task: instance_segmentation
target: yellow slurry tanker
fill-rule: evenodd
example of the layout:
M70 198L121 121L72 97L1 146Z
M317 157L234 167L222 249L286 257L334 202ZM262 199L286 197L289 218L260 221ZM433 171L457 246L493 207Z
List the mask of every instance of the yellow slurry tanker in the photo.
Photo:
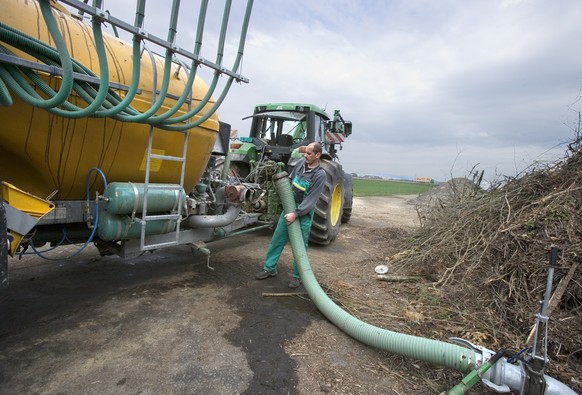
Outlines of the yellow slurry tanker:
M130 24L115 18L104 11L100 0L91 3L75 0L52 1L2 0L0 18L0 192L1 286L7 286L7 253L12 256L25 250L42 253L41 247L94 242L102 254L116 253L124 256L147 250L188 243L198 245L214 238L214 227L233 224L241 209L227 202L224 191L227 182L218 169L213 167L215 156L227 154L230 126L219 121L216 111L234 81L249 82L238 72L253 1L247 3L241 24L240 41L234 65L230 69L221 64L231 4L226 1L215 63L203 58L200 53L208 2L201 1L194 50L185 50L175 45L180 1L167 2L171 12L167 38L163 39L144 31L145 1L135 1L135 22ZM101 30L104 24L129 33L132 41L126 42ZM204 66L215 73L208 85L195 73Z
M167 37L162 39L144 30L145 0L135 0L135 21L131 25L109 14L100 0L0 0L3 11L0 15L0 212L0 288L8 284L8 257L30 252L51 259L47 251L63 245L77 244L79 249L65 257L74 256L92 242L102 254L115 254L125 257L156 249L183 244L209 254L204 242L270 226L283 209L270 176L293 165L270 155L240 155L240 149L231 149L231 154L238 158L231 169L229 150L230 126L219 120L216 112L233 82L248 82L239 71L252 4L249 0L242 12L239 45L231 69L223 65L227 26L233 5L231 0L226 0L214 63L200 56L209 0L200 1L192 50L185 50L176 45L177 25L180 1L166 2L171 9ZM298 157L300 148L312 141L321 141L333 154L336 141L324 141L324 136L346 137L351 131L351 124L302 105L301 118L295 120L304 131L316 130L282 148L275 145L268 149L285 149L294 158ZM318 205L317 233L314 242L327 245L337 235L340 219L346 223L351 209L351 184L346 198L342 175L329 180L331 190ZM252 165L254 177L246 177L237 172L241 165ZM207 84L196 73L203 68L213 73ZM102 26L113 27L115 35L104 34ZM333 169L342 167L330 155L329 162ZM116 37L121 30L130 38L129 42ZM256 146L263 146L263 139L257 137Z

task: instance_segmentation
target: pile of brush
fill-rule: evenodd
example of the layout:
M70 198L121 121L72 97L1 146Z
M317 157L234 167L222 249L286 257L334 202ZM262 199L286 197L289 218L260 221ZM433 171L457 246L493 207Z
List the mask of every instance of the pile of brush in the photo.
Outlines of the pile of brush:
M548 349L553 376L577 388L582 374L582 226L582 139L578 137L570 143L564 159L550 165L535 165L517 177L505 178L484 189L480 187L484 173L472 171L469 179L455 179L420 202L417 208L421 222L420 230L407 242L405 255L398 263L398 270L423 276L449 309L453 306L470 318L480 333L487 333L491 349L500 346L517 350L532 344L533 334L532 329L545 292L548 275L549 251L552 245L559 247L558 268L555 272L549 309L549 344Z

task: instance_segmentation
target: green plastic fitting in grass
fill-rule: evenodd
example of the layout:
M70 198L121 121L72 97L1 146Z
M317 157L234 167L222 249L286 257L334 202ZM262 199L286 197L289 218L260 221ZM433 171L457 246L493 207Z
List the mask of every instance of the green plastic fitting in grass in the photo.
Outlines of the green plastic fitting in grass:
M458 370L464 373L468 373L482 366L493 354L489 349L482 353L472 349L449 343L400 333L380 328L364 322L352 316L334 303L326 294L317 281L310 266L299 223L295 221L288 226L289 238L296 263L297 262L301 279L310 298L325 317L343 331L355 339L363 343L386 351L415 359ZM501 392L520 391L524 386L524 380L523 367L509 363L502 357L491 368L485 372L481 378L486 385ZM273 178L285 213L293 212L296 207L288 177L287 172L279 172ZM544 395L576 395L569 387L550 376L544 375L546 385Z

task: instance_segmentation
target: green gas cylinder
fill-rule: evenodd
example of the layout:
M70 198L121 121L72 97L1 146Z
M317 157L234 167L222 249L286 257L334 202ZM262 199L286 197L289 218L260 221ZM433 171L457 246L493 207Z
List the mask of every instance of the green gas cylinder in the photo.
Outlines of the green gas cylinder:
M105 202L104 207L107 212L114 214L141 214L143 209L144 191L145 183L119 182L114 182L109 184L105 196ZM186 201L186 194L180 185L174 184L149 184L147 198L147 214L177 212L181 197L182 206Z
M116 215L106 211L100 211L97 234L100 239L106 241L115 241L127 239L139 238L141 234L141 223L127 215ZM168 220L148 220L146 224L146 235L162 234L171 232L176 229L176 221Z

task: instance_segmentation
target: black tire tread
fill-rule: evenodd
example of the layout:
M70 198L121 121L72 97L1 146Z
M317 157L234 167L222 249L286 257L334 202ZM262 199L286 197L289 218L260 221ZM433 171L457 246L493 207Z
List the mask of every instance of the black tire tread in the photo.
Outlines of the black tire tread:
M348 223L351 218L352 213L353 201L353 183L351 174L344 174L344 196L343 207L342 212L341 223Z
M337 222L336 226L332 226L329 219L329 215L332 196L334 188L339 184L343 188L343 172L340 163L325 160L321 160L321 165L324 169L326 173L326 181L323 192L320 196L316 205L311 229L309 241L315 244L324 245L329 245L336 237L339 231L339 225L341 221ZM343 193L342 198L343 201Z

